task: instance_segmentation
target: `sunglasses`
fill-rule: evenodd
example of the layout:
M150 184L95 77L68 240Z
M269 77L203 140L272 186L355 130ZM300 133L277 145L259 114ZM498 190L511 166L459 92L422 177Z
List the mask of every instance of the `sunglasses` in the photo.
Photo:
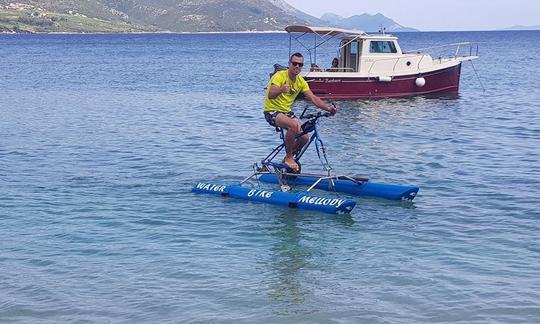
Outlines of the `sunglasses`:
M304 63L296 62L294 62L290 61L290 62L293 66L302 67L303 67Z

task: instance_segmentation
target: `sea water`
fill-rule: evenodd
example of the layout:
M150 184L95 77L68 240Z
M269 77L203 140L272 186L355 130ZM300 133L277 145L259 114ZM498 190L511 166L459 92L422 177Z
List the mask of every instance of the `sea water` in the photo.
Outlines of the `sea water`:
M540 32L443 32L400 34L401 47L408 50L464 41L480 42L480 59L463 65L460 96L337 102L340 113L320 123L330 161L338 174L367 175L372 181L416 185L422 188L413 204L361 198L350 216L333 215L191 193L191 186L201 180L234 184L249 174L253 163L264 157L280 140L262 116L264 90L274 63L287 64L288 37L284 34L0 35L0 322L110 322L117 323L150 322L403 323L422 322L509 323L538 322L540 315L540 93L538 89ZM303 168L319 171L317 156L312 152L306 155ZM299 103L295 108L298 112L307 104Z

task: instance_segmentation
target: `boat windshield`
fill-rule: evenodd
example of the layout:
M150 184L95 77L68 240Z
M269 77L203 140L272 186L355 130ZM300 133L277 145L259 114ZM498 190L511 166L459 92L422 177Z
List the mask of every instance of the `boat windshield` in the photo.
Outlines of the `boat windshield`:
M397 50L395 45L393 41L370 41L370 45L369 50L370 53L397 53Z

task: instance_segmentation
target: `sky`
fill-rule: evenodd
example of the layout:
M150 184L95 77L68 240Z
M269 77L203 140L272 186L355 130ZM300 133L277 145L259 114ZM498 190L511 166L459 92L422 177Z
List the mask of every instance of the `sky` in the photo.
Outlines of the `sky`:
M346 17L365 13L372 14L380 13L406 27L410 27L425 31L491 30L505 28L516 25L535 26L540 25L540 0L453 0L449 1L425 0L411 0L407 1L399 0L370 1L354 0L284 0L289 4L298 9L313 16L318 17L325 13L331 12Z

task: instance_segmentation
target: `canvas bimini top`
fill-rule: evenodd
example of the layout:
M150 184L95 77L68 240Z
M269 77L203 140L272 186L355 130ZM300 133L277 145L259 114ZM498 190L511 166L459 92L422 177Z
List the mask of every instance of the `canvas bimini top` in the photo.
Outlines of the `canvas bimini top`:
M291 25L293 26L288 26L284 29L289 33L311 33L318 34L322 36L333 36L341 34L353 36L354 35L369 35L363 31L359 30L351 29L345 29L330 27L315 27L311 26Z

